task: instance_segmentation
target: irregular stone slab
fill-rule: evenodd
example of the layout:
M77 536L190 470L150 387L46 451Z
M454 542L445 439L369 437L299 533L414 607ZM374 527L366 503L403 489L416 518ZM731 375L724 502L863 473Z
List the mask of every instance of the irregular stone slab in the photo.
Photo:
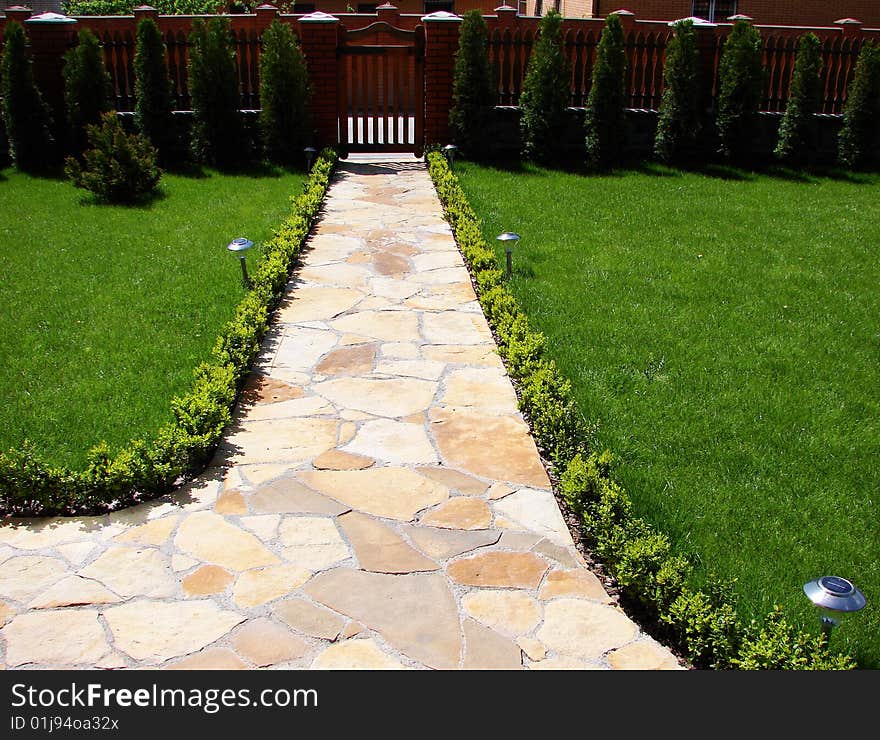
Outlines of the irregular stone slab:
M422 347L422 354L427 359L450 364L459 364L504 368L493 342L493 345L426 345Z
M578 569L587 567L586 563L581 555L574 547L573 541L566 545L556 543L550 540L543 539L533 549L533 551L544 556L554 560L565 568L570 569Z
M290 517L283 520L279 528L279 540L284 545L283 556L295 565L315 571L324 569L349 558L351 554L332 519L321 517Z
M309 321L331 319L354 307L364 295L359 291L345 288L327 287L308 287L302 286L287 294L275 318L280 323L299 323Z
M446 366L442 363L425 360L396 360L394 361L383 361L378 364L376 368L376 372L388 375L419 378L434 381L438 380L443 373Z
M407 668L397 660L383 652L376 642L371 639L350 640L332 645L322 652L311 665L311 669L324 670L403 670Z
M217 640L246 618L242 614L220 609L213 601L167 602L140 600L107 609L104 616L113 634L116 647L136 660L154 663L160 663L175 657L192 653Z
M249 405L264 404L270 404L302 398L305 394L301 387L257 372L252 372L247 377L240 396L242 403Z
M408 526L404 528L408 537L423 551L430 556L439 560L445 560L478 548L492 545L499 541L500 533L496 531L483 530L471 531L446 530L437 528Z
M567 526L562 516L555 498L550 491L543 491L525 488L505 497L494 505L496 513L504 516L520 524L526 529L539 533L556 542L571 543L571 537Z
M431 409L431 430L445 462L451 466L468 471L485 478L514 482L532 486L549 488L549 480L540 460L538 452L525 424L520 418L507 416L499 417L464 411L455 411L448 409ZM486 440L491 440L491 444L486 444Z
M310 648L308 644L285 628L265 618L251 619L235 631L231 639L231 644L238 654L258 667L264 667L288 662L301 658L309 652Z
M559 656L532 663L527 667L532 670L548 670L552 671L567 670L575 670L579 671L588 670L603 670L603 667L595 663L589 663L581 661L575 658L564 656Z
M590 601L577 599L560 599L547 602L545 609L544 622L536 635L551 651L588 661L597 659L608 650L620 647L634 640L638 631L636 625L623 614L612 607Z
M263 404L247 408L242 415L241 421L245 423L267 420L332 415L335 410L324 398L317 396L305 396L301 398L269 404Z
M469 408L491 414L508 414L517 407L517 400L510 381L502 370L494 368L461 368L450 373L445 382L445 390L441 400L443 404L458 408Z
M307 266L300 270L298 277L303 282L315 284L347 286L358 288L366 286L373 273L361 265L349 263L332 264Z
M456 251L450 251L446 252L435 252L415 255L412 260L414 266L416 271L421 272L441 268L458 267L463 265L462 256Z
M451 267L449 268L441 268L415 274L412 280L425 285L456 284L470 279L469 272L463 267Z
M423 516L421 520L422 525L451 529L468 530L488 529L492 520L492 514L486 502L479 499L456 497L440 505Z
M310 372L315 364L329 351L336 345L337 338L334 333L326 330L301 327L288 327L282 335L271 363L273 369L271 375L276 376L274 368L280 366L292 370Z
M241 517L241 524L258 536L264 543L276 538L278 526L281 518L279 515L268 514L270 515L260 515Z
M395 343L385 343L381 345L381 356L389 360L415 360L419 358L420 354L419 348L416 344L410 343Z
M348 452L367 456L393 464L421 464L437 462L437 455L428 439L423 425L412 424L385 419L375 419L377 420L364 422L354 438L344 449Z
M532 549L536 544L542 540L540 536L528 532L506 531L501 535L499 546L504 549L523 551Z
M198 512L187 517L180 525L175 540L177 548L205 562L215 564L234 571L240 571L279 563L278 558L266 549L255 536L229 523L222 517L210 512Z
M281 565L272 567L250 570L240 575L233 589L232 597L235 604L242 608L252 608L288 594L308 580L312 575L310 571L291 565Z
M27 603L45 589L57 582L67 574L68 570L65 562L57 558L25 555L8 559L0 564L0 596L16 601Z
M453 311L448 312L426 313L423 317L423 334L425 341L430 344L451 345L477 345L494 341L482 315L471 315Z
M294 478L283 478L260 487L250 498L251 510L257 513L288 513L337 515L348 511L347 507L308 488Z
M315 384L314 390L338 406L384 417L403 417L427 409L433 399L436 389L436 383L417 379L390 379L353 377L335 379Z
M300 477L310 486L340 501L354 509L377 516L411 522L418 511L442 502L448 498L448 488L428 480L409 469L388 467L355 471L321 471L300 473Z
M118 603L122 599L95 581L72 575L56 583L40 594L27 605L32 609L43 609L94 604Z
M592 573L584 569L553 570L546 576L539 593L539 599L547 600L559 597L579 597L608 602L610 598L598 578Z
M325 608L311 603L301 598L297 597L276 604L273 608L275 615L295 630L314 637L334 641L339 636L345 624L345 619L339 615Z
M223 448L230 451L230 461L245 464L286 461L292 463L299 463L311 459L336 446L337 426L338 422L334 419L316 418L292 418L256 421L242 425L241 429L230 435L222 444Z
M547 562L532 553L515 553L499 551L492 551L457 561L449 565L447 572L454 581L467 585L489 587L524 588L533 589L537 587L549 566Z
M0 527L0 544L7 544L22 550L35 550L56 547L60 545L89 538L91 529L96 521L101 522L99 517L83 517L71 518L53 517L51 518L16 518L9 524Z
M375 252L373 255L372 264L373 268L378 274L386 276L397 275L404 275L410 271L410 263L403 257L386 252Z
M449 488L469 496L480 496L487 492L489 484L455 470L443 467L421 467L417 469L419 473Z
M489 489L487 493L489 500L499 500L509 495L515 491L515 489L503 483L495 482Z
M388 302L393 301L397 303L413 295L419 291L421 286L406 279L380 277L371 279L369 283L371 295L382 301ZM362 310L368 308L365 301L358 307Z
M341 635L343 639L347 639L363 633L367 630L361 623L354 621L350 621L344 629Z
M440 565L424 556L406 542L389 527L371 517L355 512L351 512L339 518L339 523L352 545L361 568L370 571L388 573L406 573L438 570Z
M531 660L536 661L544 660L546 656L546 647L537 639L529 637L518 637L517 642L525 655Z
M612 668L616 670L682 670L682 667L670 652L653 641L644 640L631 643L608 654L607 659Z
M166 541L179 521L179 516L167 516L152 521L124 532L115 538L116 542L160 546Z
M353 454L339 450L331 450L317 457L312 463L314 468L320 470L361 470L372 466L376 462L371 458L366 456Z
M208 649L167 666L162 667L168 670L243 670L249 667L233 652L227 648L208 648Z
M420 337L419 333L418 318L414 313L398 311L360 311L336 319L331 322L331 326L336 330L385 341L399 342L404 341L419 341Z
M12 607L4 602L0 601L0 626L5 625L13 616L16 612Z
M175 572L179 572L191 569L199 563L196 560L187 556L175 553L171 559L172 568Z
M216 565L204 565L183 579L182 586L185 594L189 596L203 596L224 592L234 579L233 575L226 570Z
M361 239L337 234L325 233L315 233L308 239L308 261L310 265L325 264L329 262L342 261L363 246Z
M223 492L219 495L214 507L214 511L219 514L232 515L241 515L247 513L247 505L241 492L232 490Z
M317 576L303 588L309 596L333 609L361 622L378 633L392 646L404 654L430 667L438 669L450 669L458 667L461 650L461 632L456 601L443 576L438 574L389 575L344 569L337 569Z
M518 670L522 668L522 657L521 650L515 643L490 629L471 620L464 620L465 650L464 662L462 667L466 670Z
M291 468L287 465L281 464L258 464L256 465L241 465L236 468L244 475L251 486L258 486L275 479L287 472Z
M328 354L316 367L315 371L324 375L358 375L367 374L372 371L376 354L376 344L359 344L337 349Z
M510 591L482 590L465 594L462 598L462 605L467 614L477 621L497 631L512 637L529 633L540 622L542 612L539 604L535 598L520 591Z
M85 561L91 553L93 553L97 546L94 542L81 542L57 546L56 550L73 565L78 565Z
M112 654L112 649L106 639L104 630L98 620L98 610L61 610L57 611L33 611L18 615L0 631L6 646L6 662L9 667L25 665L69 666L82 665L92 667Z
M176 590L177 579L171 571L167 556L153 548L118 546L109 549L93 562L78 572L81 576L99 581L121 597L128 598L138 595L160 598L173 595Z

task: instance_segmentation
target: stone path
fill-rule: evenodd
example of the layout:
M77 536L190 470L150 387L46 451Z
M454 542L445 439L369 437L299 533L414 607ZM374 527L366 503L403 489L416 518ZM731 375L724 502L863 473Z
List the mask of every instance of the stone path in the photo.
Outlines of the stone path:
M483 315L423 164L406 158L393 162L343 162L301 267L279 312L233 425L207 474L174 495L103 517L8 521L0 526L0 659L4 667L98 668L424 668L443 669L678 668L675 657L644 634L618 609L574 548Z

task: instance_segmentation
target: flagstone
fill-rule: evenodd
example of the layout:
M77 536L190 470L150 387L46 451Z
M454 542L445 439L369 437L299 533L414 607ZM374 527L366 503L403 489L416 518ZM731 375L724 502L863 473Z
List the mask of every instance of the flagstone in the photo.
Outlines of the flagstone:
M547 670L551 671L568 670L575 670L579 671L586 670L604 670L603 666L593 663L586 662L567 656L556 656L541 661L530 663L528 667L532 670Z
M440 400L443 404L459 408L471 408L485 413L500 414L509 414L517 405L516 395L508 378L500 369L490 368L462 368L452 371L445 381L445 390Z
M540 641L533 637L521 636L516 641L523 652L531 661L542 661L546 656L546 648Z
M465 619L464 624L465 650L463 663L462 667L466 670L518 670L522 668L522 656L521 649L511 640L476 622Z
M540 536L529 532L505 531L501 536L499 542L499 547L505 549L519 551L526 551L531 549L543 539Z
M444 577L438 574L389 575L340 568L318 575L303 588L307 594L317 601L362 623L382 636L385 641L402 653L430 667L438 669L452 669L458 666L461 653L461 632L456 601Z
M11 558L0 564L0 596L14 601L27 602L37 596L40 592L54 584L67 574L67 567L63 560L56 558L34 555L24 555Z
M11 619L16 612L10 605L4 602L0 601L0 627L1 627L11 620Z
M381 517L410 522L419 511L447 500L449 493L446 487L428 480L407 468L385 467L354 471L308 471L300 474L301 479L310 486L321 492L338 500L354 509Z
M490 500L498 500L503 498L517 490L503 483L497 482L490 486L487 493Z
M308 580L312 575L311 571L292 565L282 565L251 570L241 574L235 584L232 594L233 601L238 606L244 608L252 608L289 594Z
M428 408L432 401L436 390L436 384L428 381L408 378L394 379L353 377L333 379L316 384L313 389L338 406L352 409L383 417L402 417Z
M447 573L454 581L466 585L489 587L522 588L533 589L537 587L549 566L547 562L532 553L515 553L500 551L492 551L453 562L447 567Z
M339 523L352 546L361 568L370 571L388 573L407 573L421 571L433 571L439 569L439 565L416 550L388 526L368 516L355 512L350 512L340 517Z
M463 265L462 256L456 251L450 250L446 252L433 252L420 254L413 256L412 261L416 271L421 272L439 268L458 267Z
M251 619L233 632L230 642L233 648L241 657L259 667L270 666L300 659L312 649L305 641L293 634L286 628L266 618Z
M419 332L418 319L415 313L395 311L359 311L333 320L331 324L336 330L393 342L408 341L419 341Z
M491 335L482 316L464 314L454 311L436 313L425 313L422 320L424 340L431 344L479 345L488 340L491 341Z
M246 409L240 421L246 424L256 421L271 419L282 419L299 417L329 415L333 413L334 409L324 398L317 396L306 396L300 398L268 404L262 404Z
M329 646L312 663L311 668L318 670L405 670L406 666L384 652L373 639L359 639L349 640Z
M256 487L278 478L290 469L289 465L269 464L258 464L256 465L241 465L237 466L252 487Z
M521 591L487 590L480 590L465 594L462 598L462 605L466 613L475 620L497 631L512 637L531 632L541 621L541 607L535 598Z
M489 416L479 413L436 408L430 412L432 422L431 431L436 441L443 459L449 465L485 478L514 482L539 487L549 487L549 480L540 460L537 450L525 424L521 419L509 416Z
M113 593L99 583L79 576L71 575L54 584L34 598L27 606L31 609L48 609L62 607L114 603L122 600L119 596Z
M363 633L367 630L362 624L356 621L350 621L342 631L341 636L344 640Z
M424 552L431 557L440 560L445 560L479 548L492 545L499 541L500 533L496 531L486 530L460 531L420 526L406 526L402 529L410 539Z
M229 451L233 461L246 464L277 461L301 462L317 456L335 446L338 422L334 419L316 418L292 418L286 419L255 421L242 426L240 430L228 435L222 446Z
M325 330L291 326L285 329L272 360L272 366L271 375L276 376L275 366L282 366L294 371L311 371L312 367L329 351L336 345L337 337L333 332Z
M322 606L311 603L301 597L297 597L280 602L273 607L274 614L293 629L313 637L332 641L337 639L341 633L346 621L342 616Z
M280 523L278 539L283 546L282 553L285 559L298 566L314 571L323 570L351 557L351 552L339 533L334 521L329 517L287 517Z
M470 280L470 276L465 267L461 266L459 267L450 267L428 270L429 271L414 273L413 278L415 281L424 285L435 285L461 283Z
M104 630L98 620L99 611L68 609L63 610L32 611L18 615L0 630L0 635L6 644L5 661L10 668L25 665L72 666L81 665L94 666L113 652L107 641Z
M309 264L298 272L298 279L305 284L331 285L355 288L360 288L366 286L368 281L373 275L372 271L361 265L348 262L336 262L328 261L323 264Z
M339 450L331 450L317 457L312 464L315 469L322 470L361 470L375 465L375 460L370 457L350 453Z
M204 596L223 592L234 581L234 576L228 571L216 565L204 565L197 570L185 577L182 582L184 593L189 596Z
M362 292L347 288L325 287L311 287L301 286L297 289L287 294L277 312L275 319L280 323L298 323L308 321L329 319L343 313L357 304L365 296Z
M566 545L558 544L550 540L544 539L537 543L533 549L537 553L549 558L555 561L564 567L570 569L587 568L586 563L581 555L574 547L573 541L568 538L565 539L571 544Z
M88 519L92 519L96 523L101 523L101 519L97 517L85 518L81 517L65 519L57 517L43 519L35 518L21 518L13 519L11 523L0 527L0 544L6 544L19 549L28 550L37 550L56 547L63 544L88 539L90 527Z
M243 670L249 668L235 653L227 648L209 648L169 665L161 667L168 670Z
M256 372L252 372L248 376L243 387L240 398L242 403L251 405L256 404L271 404L301 398L304 394L302 387Z
M363 241L358 238L336 234L315 233L308 240L307 252L309 265L318 265L343 260L359 249L363 248Z
M250 505L253 512L263 514L285 513L300 514L320 514L337 515L348 511L348 507L308 488L294 478L282 478L262 486L250 496Z
M649 640L641 640L622 647L609 653L607 657L608 662L612 669L619 670L681 670L682 667L670 652L653 641Z
M276 514L267 514L265 515L254 515L242 517L241 524L256 535L265 542L270 541L276 537L278 527L281 517Z
M618 610L610 606L580 599L563 598L547 602L545 606L544 622L536 635L551 651L588 661L597 659L609 650L620 647L634 640L638 631L636 625Z
M81 576L99 581L121 597L128 598L135 596L165 597L173 595L176 590L177 580L171 571L168 556L156 549L149 547L116 546L109 549L89 565L77 572Z
M199 512L189 516L180 525L174 542L178 549L208 563L212 563L236 571L240 571L262 566L278 564L278 558L264 547L255 536L229 523L222 517L211 512Z
M429 344L421 348L422 355L427 359L452 364L473 365L503 368L503 364L494 346L476 345L463 345Z
M420 520L423 525L443 528L463 530L488 529L492 520L492 514L486 502L479 499L464 497L455 497L441 504L424 515Z
M505 497L493 505L496 512L520 524L524 527L547 537L556 542L571 543L571 537L567 526L562 516L555 498L552 492L525 488Z
M373 253L372 265L374 269L378 274L386 276L397 276L407 274L411 269L409 261L403 257L389 252L378 251Z
M424 426L385 419L378 419L362 423L353 440L345 446L344 451L369 457L396 465L421 464L437 462L437 455L428 439Z
M370 290L371 294L390 301L399 302L406 299L415 294L423 287L407 278L374 277L369 282ZM369 306L362 304L359 308L365 309Z
M188 570L199 564L196 560L187 556L176 553L172 556L171 561L172 569L176 572L180 572Z
M239 515L246 514L248 510L244 497L240 491L234 490L225 491L219 495L214 507L214 511L219 514L234 515Z
M104 610L104 617L113 635L116 648L138 661L149 663L161 663L169 659L195 652L219 639L244 620L245 615L222 609L211 600L177 602L139 600Z
M345 422L340 425L337 440L337 445L344 445L354 439L358 429L357 425L351 422Z
M607 602L611 600L598 578L588 570L579 568L568 570L553 570L547 574L539 592L539 599L547 600L559 597L578 597Z
M455 470L443 467L421 467L416 470L421 474L462 494L470 496L480 496L488 490L490 484Z
M376 353L376 344L357 344L335 350L326 355L315 368L316 372L326 375L355 375L366 374L372 371Z

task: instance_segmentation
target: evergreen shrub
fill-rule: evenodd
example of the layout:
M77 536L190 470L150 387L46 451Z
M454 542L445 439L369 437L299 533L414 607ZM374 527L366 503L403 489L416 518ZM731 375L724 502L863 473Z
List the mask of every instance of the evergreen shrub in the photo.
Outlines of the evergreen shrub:
M79 157L88 145L87 127L99 123L103 113L110 110L111 82L104 65L102 45L97 36L89 28L82 28L77 35L77 45L65 54L63 70L64 84L64 93L67 116L69 142L68 151Z
M716 122L720 143L720 154L729 159L740 160L748 155L757 134L757 118L764 87L764 73L762 61L763 47L760 33L748 20L737 20L725 41L719 65L719 84L718 107Z
M172 91L166 57L166 49L161 32L153 18L144 18L138 23L134 64L136 103L135 108L135 123L138 131L158 150L160 162L167 163L176 144L173 117Z
M491 113L497 98L497 93L488 54L488 29L481 10L475 9L465 13L460 27L459 46L455 56L453 87L453 105L450 111L450 122L455 142L465 156L475 159L485 155L490 150L489 131Z
M808 33L801 36L798 43L795 65L792 77L788 102L779 128L777 144L774 153L781 160L792 165L801 164L809 159L815 147L816 139L816 124L813 115L818 111L821 98L820 75L823 63L821 57L821 42L815 34Z
M664 75L664 85L654 146L655 155L663 162L681 161L694 156L703 126L702 115L700 108L700 94L698 74L699 59L693 20L682 20L675 24L673 36L668 44Z
M612 14L607 17L598 46L592 74L592 82L588 98L585 117L587 162L591 167L604 168L611 167L621 160L625 143L626 131L625 109L626 95L625 87L627 63L623 29L619 16Z
M838 147L838 156L840 163L847 167L855 169L880 161L880 46L870 41L866 41L862 48L856 66L853 80L850 85L844 111L844 123L839 136Z

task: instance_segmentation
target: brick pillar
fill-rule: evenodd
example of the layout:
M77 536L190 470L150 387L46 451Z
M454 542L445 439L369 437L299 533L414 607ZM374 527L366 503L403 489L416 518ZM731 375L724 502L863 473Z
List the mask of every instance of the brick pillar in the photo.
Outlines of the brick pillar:
M834 21L834 24L839 26L842 28L843 36L846 38L860 37L863 24L861 21L853 18L844 18Z
M337 102L338 90L337 53L339 29L339 19L322 12L316 12L300 17L300 39L307 66L309 82L311 90L310 107L313 129L314 144L319 147L334 146L338 143L338 123Z
M30 8L16 5L7 8L3 11L6 17L6 22L13 21L17 22L23 25L32 15L32 11Z
M518 14L517 9L506 4L495 8L494 11L498 19L498 27L502 29L514 28Z
M158 21L159 11L154 7L147 5L141 5L133 8L133 13L135 20L136 29L142 19L149 18L154 21Z
M278 17L279 11L277 7L271 4L266 3L260 5L255 9L257 30L261 33Z
M377 7L377 11L378 21L382 22L383 21L394 27L399 27L400 13L397 7L390 3L386 3Z
M714 71L715 57L718 41L717 25L700 19L693 19L696 41L699 57L698 70L700 89L700 105L703 110L709 111L713 105L712 92L714 80ZM669 27L674 27L679 21L669 22Z
M424 60L425 82L425 103L424 136L426 145L450 143L451 131L449 121L449 112L453 104L454 59L458 48L461 18L444 10L422 17L425 31L425 56Z
M66 128L66 115L64 99L64 85L62 73L65 54L74 42L77 20L54 13L44 13L30 18L25 24L30 43L33 75L35 82L52 113L54 128L53 132L57 141L63 141Z

